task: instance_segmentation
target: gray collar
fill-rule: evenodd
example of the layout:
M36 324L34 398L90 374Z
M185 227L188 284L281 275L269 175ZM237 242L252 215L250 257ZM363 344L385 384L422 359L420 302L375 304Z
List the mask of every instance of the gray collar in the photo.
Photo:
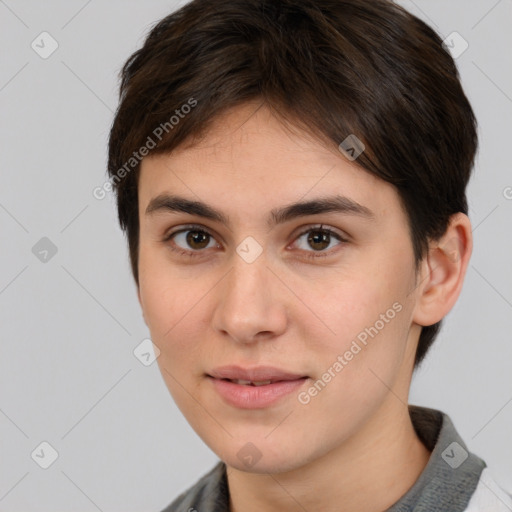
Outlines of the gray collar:
M403 497L384 512L463 512L476 488L482 471L486 466L485 462L467 450L465 443L461 439L448 415L438 410L413 405L409 405L409 411L413 425L420 439L432 453L427 465L415 483ZM201 512L229 512L229 494L225 464L220 460L217 465L201 478L191 487L175 499L163 512L188 512L192 508Z
M477 486L481 473L486 466L485 462L477 456L469 452L465 444L459 435L448 415L440 411L419 406L409 405L409 411L413 425L418 435L427 448L432 452L428 463L415 483L401 499L385 512L442 512L446 511L455 512L464 512Z

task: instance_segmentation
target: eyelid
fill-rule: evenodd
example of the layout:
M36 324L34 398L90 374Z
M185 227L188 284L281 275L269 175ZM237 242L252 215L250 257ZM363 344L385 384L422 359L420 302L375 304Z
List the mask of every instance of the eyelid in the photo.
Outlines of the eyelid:
M316 230L323 231L327 232L337 237L339 240L348 242L350 237L346 234L337 230L329 225L322 223L313 224L307 225L302 229L304 230L298 232L298 233L293 235L294 241L301 236L310 231Z
M336 229L329 226L325 226L322 222L322 224L310 225L306 226L303 230L293 237L293 241L287 248L294 245L302 236L312 231L319 231L327 233L331 237L337 239L339 243L334 247L327 250L316 251L312 250L299 250L303 254L301 258L311 262L319 262L323 259L329 258L337 255L341 249L343 251L344 246L349 243L350 237L340 234Z
M197 224L186 224L184 225L180 225L179 228L174 231L167 232L164 234L163 241L167 241L173 236L184 231L195 230L207 233L211 236L214 236L210 230L204 226Z
M200 232L205 233L215 240L219 246L220 244L218 240L217 241L218 236L211 231L210 229L198 224L189 224L187 225L182 225L177 229L175 231L171 231L165 234L162 240L162 243L166 244L171 241L173 237L181 233L189 231L196 231ZM198 254L206 250L197 251L199 250L194 251L190 249L186 250L178 246L175 248L171 248L177 251L181 251L182 253L187 252Z
M299 232L294 234L294 238L301 236L311 230L315 229L324 230L336 235L340 237L340 239L348 240L350 237L344 232L340 233L337 229L323 223L317 223L315 224L308 224L297 229L303 228L303 230ZM164 235L164 241L168 241L170 237L181 232L194 229L205 232L212 236L216 237L215 236L210 229L202 225L196 224L187 224L179 226L180 228Z

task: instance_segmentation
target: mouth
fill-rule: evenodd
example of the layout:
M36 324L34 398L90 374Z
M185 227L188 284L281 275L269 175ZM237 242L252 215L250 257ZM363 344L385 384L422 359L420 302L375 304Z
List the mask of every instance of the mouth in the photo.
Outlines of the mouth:
M309 377L299 376L293 378L279 379L253 380L234 378L221 378L210 375L207 375L207 379L212 383L214 389L218 395L227 404L238 409L265 409L273 407L295 395L305 386L305 382L309 380Z
M294 373L277 367L271 366L244 367L236 365L227 365L218 367L209 371L206 376L221 380L225 380L243 385L266 385L278 382L296 380L310 377L302 373Z
M252 381L240 379L231 379L223 378L218 380L226 381L241 385L250 386L256 386L254 387L264 386L281 382L289 382L291 381L307 379L309 377L299 377L301 378L292 379L272 380L256 381ZM216 378L212 376L208 375L210 378Z

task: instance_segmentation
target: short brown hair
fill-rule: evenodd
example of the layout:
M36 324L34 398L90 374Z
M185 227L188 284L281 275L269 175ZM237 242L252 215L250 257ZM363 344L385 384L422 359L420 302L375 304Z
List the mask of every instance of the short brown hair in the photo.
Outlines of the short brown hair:
M408 219L417 270L427 251L429 240L436 240L445 233L451 215L457 212L467 213L466 187L469 180L477 147L476 119L462 88L456 65L437 34L428 25L389 0L193 0L157 23L151 30L142 47L128 59L121 71L120 102L110 133L108 171L116 193L120 225L127 234L133 276L138 286L138 253L139 237L138 200L139 150L152 144L151 153L167 153L204 133L219 114L250 100L260 100L285 120L336 148L348 135L354 135L367 146L356 162L363 168L395 186ZM422 328L415 359L415 367L420 363L439 332L441 322ZM176 117L183 105L190 104L195 102L186 115Z

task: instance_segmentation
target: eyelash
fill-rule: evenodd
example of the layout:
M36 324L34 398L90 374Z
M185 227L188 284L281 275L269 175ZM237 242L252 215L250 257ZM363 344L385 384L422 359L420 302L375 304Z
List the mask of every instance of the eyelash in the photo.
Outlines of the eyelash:
M348 240L329 228L323 228L322 224L315 226L310 226L296 236L295 241L305 234L313 231L326 233L340 241L342 245L348 242ZM178 234L189 231L195 231L206 234L211 237L215 238L208 230L201 226L197 225L188 225L183 228L166 235L162 241L164 243L170 242L172 238ZM175 252L179 253L180 256L184 256L189 258L200 257L205 250L188 251L181 248L176 248L169 244L170 249ZM306 259L311 260L328 257L331 251L306 251L308 254L304 256Z

